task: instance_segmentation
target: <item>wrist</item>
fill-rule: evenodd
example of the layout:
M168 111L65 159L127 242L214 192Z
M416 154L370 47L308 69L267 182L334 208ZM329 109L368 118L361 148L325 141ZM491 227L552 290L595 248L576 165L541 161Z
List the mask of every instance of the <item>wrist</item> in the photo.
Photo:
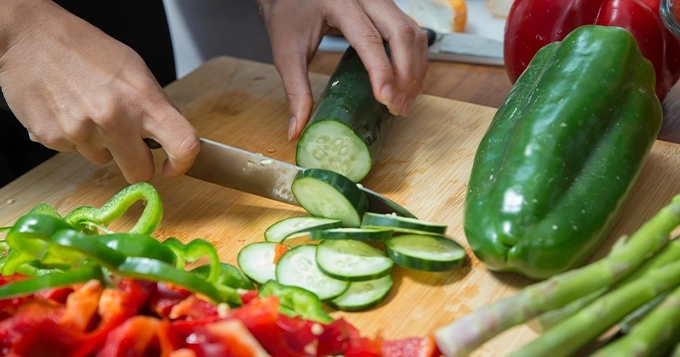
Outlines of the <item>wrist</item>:
M13 43L22 36L31 23L36 22L33 18L41 6L46 3L51 2L50 0L5 0L0 2L0 68L2 68L4 56L11 47Z

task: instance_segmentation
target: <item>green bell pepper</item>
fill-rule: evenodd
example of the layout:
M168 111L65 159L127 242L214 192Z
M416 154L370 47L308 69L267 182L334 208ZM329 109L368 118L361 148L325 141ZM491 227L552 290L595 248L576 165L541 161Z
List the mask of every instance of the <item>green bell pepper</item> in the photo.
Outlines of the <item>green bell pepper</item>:
M163 210L162 201L156 189L149 183L141 182L126 187L112 197L100 208L88 206L82 206L75 209L64 217L65 221L82 231L90 233L96 233L96 229L90 227L104 228L109 224L119 218L134 204L138 201L142 200L146 202L144 209L140 217L134 226L130 229L130 233L150 234L154 232L162 218Z
M262 298L269 296L276 296L280 301L279 311L286 316L294 317L299 316L305 319L324 323L328 323L333 321L332 317L323 311L321 300L314 293L299 287L283 285L274 280L269 280L260 287L258 296Z
M642 56L633 35L621 28L589 25L577 28L561 41L550 44L541 49L513 87L494 117L476 152L465 202L464 229L469 245L475 254L490 270L518 272L534 279L543 279L575 267L587 259L609 233L640 172L660 129L663 111L655 92L655 77L653 65Z

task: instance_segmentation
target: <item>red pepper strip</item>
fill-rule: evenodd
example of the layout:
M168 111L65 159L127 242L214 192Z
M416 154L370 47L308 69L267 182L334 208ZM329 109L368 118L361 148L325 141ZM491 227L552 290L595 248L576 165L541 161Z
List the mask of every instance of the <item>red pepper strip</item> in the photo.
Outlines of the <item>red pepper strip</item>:
M275 247L274 253L273 264L277 264L279 260L283 255L285 252L289 250L289 246L282 244L276 244Z
M197 329L190 339L189 348L195 352L200 356L207 357L255 357L268 355L267 353L240 320L230 319L206 325Z
M365 337L360 337L358 338L351 338L345 350L343 356L346 357L381 357L380 342L376 340Z
M149 351L153 343L158 342L156 334L160 324L160 320L154 317L144 316L135 316L128 319L123 323L108 333L102 349L97 353L97 357L113 357L136 356L144 356L147 351Z
M243 322L252 335L256 338L265 350L274 357L300 357L300 354L292 351L285 341L281 330L277 323L279 319L279 305L278 298L272 296L255 300L250 303L239 308L231 311L228 317L237 319Z
M424 337L415 337L392 340L383 340L381 343L381 351L383 357L436 357L440 355L437 347L434 338L430 336Z
M154 313L162 318L168 318L169 315L173 307L192 294L188 291L183 289L174 289L166 283L158 282L156 290L152 294L149 301L149 307Z
M680 79L680 42L664 26L659 13L660 0L570 0L566 1L542 0L515 0L506 21L504 44L504 56L506 69L513 84L527 66L538 50L549 43L562 40L565 36L578 27L590 24L622 27L629 31L636 39L642 53L654 66L656 74L656 94L662 102L670 88Z
M100 298L104 289L99 280L91 280L76 289L75 291L68 296L66 304L66 309L60 321L61 325L66 327L71 330L75 330L83 332L90 330L95 318L99 304Z
M0 321L0 352L6 353L11 350L16 343L32 328L40 322L48 320L57 323L63 314L64 308L62 305L46 300L35 299L31 299L22 304L21 306L13 316Z
M46 356L55 357L82 357L89 356L97 348L97 341L78 331L64 327L49 319L45 319L36 323L21 337L17 343L13 345L12 352L15 356L30 357L42 357Z
M126 187L115 195L100 208L88 206L82 206L75 209L64 217L65 221L77 227L84 232L94 233L90 226L103 226L105 227L123 215L132 205L141 200L146 201L144 209L136 224L130 229L130 233L150 234L154 232L162 218L163 212L162 202L160 196L154 187L150 184L144 182L140 182Z

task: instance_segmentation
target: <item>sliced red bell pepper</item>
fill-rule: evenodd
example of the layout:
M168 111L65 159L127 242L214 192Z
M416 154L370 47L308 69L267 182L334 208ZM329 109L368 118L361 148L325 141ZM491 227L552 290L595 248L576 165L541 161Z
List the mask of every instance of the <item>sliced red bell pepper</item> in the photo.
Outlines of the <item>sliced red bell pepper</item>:
M390 340L383 340L381 343L381 351L383 357L436 357L441 355L432 336L427 336L423 337L415 337Z
M97 352L97 357L114 357L137 356L143 356L152 349L159 349L158 340L156 334L160 324L160 320L154 317L144 316L135 316L128 319L120 325L108 333L102 348Z
M240 320L234 319L228 319L199 327L191 336L188 341L188 347L199 356L204 357L254 357L267 356L268 354Z
M680 79L680 43L665 27L659 14L660 0L570 0L566 1L542 0L515 0L507 18L504 41L504 54L505 66L510 79L514 83L524 70L539 49L549 43L561 40L577 27L591 24L624 27L635 37L643 55L653 63L656 74L656 94L662 102L670 88Z
M0 321L0 351L10 351L19 340L36 325L44 321L52 321L56 324L64 313L64 306L48 300L38 299L33 298L22 304L13 316Z

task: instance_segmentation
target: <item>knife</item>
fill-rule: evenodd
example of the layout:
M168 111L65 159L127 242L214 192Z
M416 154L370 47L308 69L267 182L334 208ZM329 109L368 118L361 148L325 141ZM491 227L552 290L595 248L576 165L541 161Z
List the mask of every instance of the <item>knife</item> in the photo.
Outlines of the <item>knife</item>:
M504 66L503 53L503 42L496 39L490 38L468 33L438 33L431 29L427 28L423 28L428 38L428 58L431 60L438 60L477 64L487 65ZM327 35L322 40L322 48L328 51L339 52L344 52L349 45L342 35Z
M489 38L467 33L439 33L427 28L423 28L428 37L429 49L429 59L488 65L504 66L503 51L503 42L496 39Z
M300 206L291 190L292 182L304 168L230 146L201 137L201 149L194 163L185 175L222 186L297 206ZM359 184L357 186L367 195L369 203L368 211L378 213L395 213L402 216L416 218L413 214L395 202ZM160 148L159 144L149 139L145 139L150 148Z

